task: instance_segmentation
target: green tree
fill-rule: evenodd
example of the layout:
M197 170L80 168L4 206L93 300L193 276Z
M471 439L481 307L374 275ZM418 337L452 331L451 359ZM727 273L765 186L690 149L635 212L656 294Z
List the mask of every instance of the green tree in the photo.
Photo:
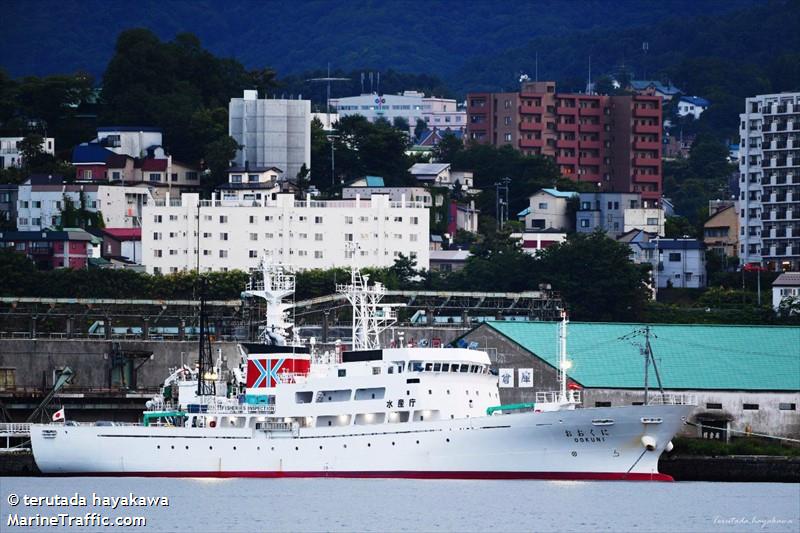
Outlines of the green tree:
M394 128L401 131L405 133L409 132L410 128L409 121L405 118L400 116L396 116L393 120L392 124Z
M637 265L630 261L631 250L627 245L608 238L601 230L588 234L575 233L569 236L565 242L548 247L539 254L537 267L542 282L551 283L554 290L559 291L567 303L573 318L577 320L602 321L631 321L639 319L649 298L646 283L649 279L647 265Z
M433 155L436 161L441 162L447 162L451 163L458 160L459 156L464 149L463 143L453 134L449 132L444 134L442 138L439 142L433 149Z
M686 217L680 216L668 216L665 220L665 237L671 238L695 237L695 228Z
M421 119L417 119L414 130L414 136L415 142L420 140L420 138L424 132L428 129L428 125L425 121Z
M230 162L234 159L237 150L240 149L240 145L231 137L226 135L211 142L206 146L205 153L205 164L207 171L203 178L203 187L209 192L219 185L227 181L227 170L230 166Z

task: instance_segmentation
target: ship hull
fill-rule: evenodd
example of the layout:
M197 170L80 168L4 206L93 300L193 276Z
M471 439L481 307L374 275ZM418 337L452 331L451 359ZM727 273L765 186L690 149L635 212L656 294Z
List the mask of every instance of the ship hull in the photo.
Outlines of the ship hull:
M34 457L42 473L53 475L97 475L179 477L322 477L377 478L671 480L657 470L658 459L693 407L682 405L652 405L581 409L539 413L530 412L450 420L323 428L301 428L290 431L268 431L252 428L181 428L177 427L32 425L31 436ZM652 437L653 450L645 448L643 437Z

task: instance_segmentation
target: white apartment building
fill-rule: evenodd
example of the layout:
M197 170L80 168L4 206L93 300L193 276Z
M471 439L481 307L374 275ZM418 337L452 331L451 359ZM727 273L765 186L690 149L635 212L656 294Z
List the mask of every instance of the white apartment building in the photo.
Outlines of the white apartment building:
M21 156L18 146L25 137L0 137L0 169L4 169L14 167L21 167L23 162ZM41 147L42 151L47 154L54 155L54 138L50 137L44 137Z
M61 225L61 213L68 198L76 208L81 208L81 201L88 212L101 212L105 226L115 228L129 228L141 226L143 206L153 199L148 187L129 187L88 183L79 183L65 184L60 176L34 175L18 187L17 210L17 227L19 231L37 231L42 229Z
M421 203L409 200L393 201L386 195L375 195L369 199L356 198L351 200L315 201L310 198L296 201L292 194L281 193L253 200L200 200L199 194L184 194L180 197L154 201L145 208L142 235L143 262L148 273L171 273L199 268L203 272L240 269L246 271L257 266L260 257L264 257L302 269L348 267L354 264L364 267L390 267L400 254L416 258L418 267L429 269L429 212Z
M236 153L236 163L241 166L274 167L282 169L288 178L294 179L304 164L309 170L311 166L310 135L311 129L311 109L309 100L259 99L257 90L245 90L242 98L232 98L229 104L229 134L243 147Z
M416 91L405 91L400 94L383 94L369 93L356 96L331 99L330 104L335 107L340 117L359 114L372 122L383 118L392 124L395 118L404 118L409 123L409 135L413 132L418 120L424 120L430 128L449 129L464 129L466 125L466 111L458 108L456 100L434 97L426 97L423 93Z
M638 229L659 235L664 235L665 214L662 208L643 207L640 193L597 192L599 193L580 193L580 208L576 215L576 228L579 233L591 233L597 228L602 228L610 237L615 238L634 229Z
M740 255L743 263L763 263L771 270L800 270L800 92L766 95L760 95L747 99L745 113L740 115L740 196L737 207L740 218Z

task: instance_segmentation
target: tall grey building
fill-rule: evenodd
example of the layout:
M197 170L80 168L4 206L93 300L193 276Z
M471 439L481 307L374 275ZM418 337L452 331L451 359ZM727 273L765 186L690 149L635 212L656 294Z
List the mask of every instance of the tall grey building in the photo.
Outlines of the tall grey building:
M738 205L740 220L740 246L739 253L743 263L763 263L771 270L800 270L800 93L782 93L769 95L760 95L747 99L745 112L740 115L740 194Z
M304 163L309 170L311 165L310 144L310 100L260 99L256 90L245 90L242 98L232 98L229 104L229 134L243 147L236 153L236 163L242 166L249 165L255 167L276 167L282 170L287 178L294 179Z

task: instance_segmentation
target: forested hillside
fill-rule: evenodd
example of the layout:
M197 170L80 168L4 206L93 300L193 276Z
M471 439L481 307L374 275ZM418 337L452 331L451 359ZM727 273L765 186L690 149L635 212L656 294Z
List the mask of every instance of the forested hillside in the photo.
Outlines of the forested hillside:
M705 14L716 16L761 2L757 0L671 0L667 2L643 2L639 0L540 0L506 0L491 2L440 0L427 4L412 0L385 2L333 2L325 0L250 2L229 2L222 0L139 0L135 2L35 0L6 0L0 23L0 39L3 51L3 67L13 76L71 73L82 69L99 78L112 55L116 37L122 30L134 27L150 28L164 41L182 32L193 32L216 56L237 58L248 68L270 67L285 75L321 68L328 62L344 70L367 69L436 74L448 79L471 58L518 49L532 39L549 35L558 41L578 30L616 31L636 26L649 26L666 16L679 15L684 19ZM510 70L488 69L488 79L513 77L513 71L528 66L515 63ZM558 58L567 65L580 58ZM633 54L641 46L638 42L627 54Z

